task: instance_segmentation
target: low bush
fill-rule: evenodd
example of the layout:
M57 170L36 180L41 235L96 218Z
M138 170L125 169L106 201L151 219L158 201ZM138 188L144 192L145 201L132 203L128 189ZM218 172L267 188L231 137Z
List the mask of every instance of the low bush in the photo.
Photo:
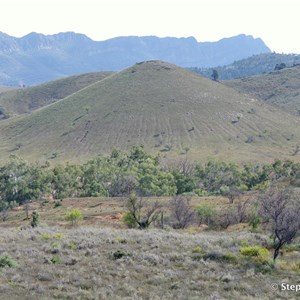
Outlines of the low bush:
M121 257L130 256L129 254L124 252L125 251L119 250L116 251L111 254L113 255L111 255L113 260L117 260L123 258Z
M61 259L57 256L55 256L50 259L50 260L53 264L57 264L61 262Z
M33 228L38 226L39 224L39 215L37 211L34 211L32 214L32 218L31 225Z
M203 259L208 260L210 260L220 262L225 262L229 263L230 262L234 262L236 261L236 257L235 255L231 253L227 253L223 254L224 253L217 252L213 251L215 252L210 252L203 255Z
M263 247L259 246L246 246L248 247L244 247L240 248L240 252L242 255L254 258L257 263L262 264L268 264L270 261L270 251L267 249Z
M17 264L11 257L7 255L2 255L4 256L0 256L0 268L5 267L13 267L17 266Z
M62 200L58 201L55 201L54 206L54 208L61 207L62 205Z
M78 225L79 220L83 219L82 218L82 214L80 210L78 209L73 209L65 215L65 219L69 222L70 222L72 226L74 226Z
M202 205L204 206L200 206L196 209L197 217L198 215L199 225L204 224L210 226L213 218L214 217L216 216L216 212L214 208L213 207Z
M199 246L195 246L192 252L195 253L202 253L203 251L201 247Z
M123 223L127 225L129 229L130 228L136 228L137 226L137 225L136 221L130 212L127 212L123 214L122 219Z
M269 255L269 250L260 246L246 246L248 247L244 247L240 248L240 253L246 256L256 257L259 256L264 256Z

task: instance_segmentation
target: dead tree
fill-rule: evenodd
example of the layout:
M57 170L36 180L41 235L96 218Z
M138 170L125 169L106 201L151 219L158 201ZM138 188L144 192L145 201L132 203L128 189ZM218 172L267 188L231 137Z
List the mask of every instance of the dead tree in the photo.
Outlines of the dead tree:
M172 200L171 200L169 204L170 210L170 214L172 225L173 228L178 229L183 229L187 227L194 221L195 213L193 209L191 207L189 203L190 203L190 199L186 197L180 196L174 196Z
M299 216L300 210L300 206L299 202L294 200L288 190L280 190L275 187L271 187L267 192L260 197L261 208L260 213L262 217L268 219L271 226L271 230L273 238L274 255L273 256L274 262L279 254L280 250L285 244L290 243L295 239L299 232L300 226L300 220Z
M135 195L131 195L127 200L127 201L126 205L128 212L132 218L138 225L140 229L145 229L149 227L151 223L155 222L159 217L161 214L161 205L160 205L157 200L156 202L152 204L146 203L146 201L141 197L137 198L137 196Z

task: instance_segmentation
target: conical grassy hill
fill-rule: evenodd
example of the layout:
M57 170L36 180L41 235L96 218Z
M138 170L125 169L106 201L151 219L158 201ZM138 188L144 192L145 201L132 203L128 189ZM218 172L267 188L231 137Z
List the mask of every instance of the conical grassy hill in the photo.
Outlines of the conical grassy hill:
M299 123L297 118L281 110L242 94L220 83L206 79L174 65L159 61L150 61L137 64L130 68L112 75L52 104L37 110L29 115L0 122L0 136L3 142L0 149L3 159L14 153L31 160L39 159L43 160L51 158L55 161L73 161L84 160L101 153L108 153L113 147L127 149L136 144L143 144L149 151L172 157L181 157L186 151L191 158L204 159L211 157L241 161L263 161L275 158L298 158L293 153L299 142Z

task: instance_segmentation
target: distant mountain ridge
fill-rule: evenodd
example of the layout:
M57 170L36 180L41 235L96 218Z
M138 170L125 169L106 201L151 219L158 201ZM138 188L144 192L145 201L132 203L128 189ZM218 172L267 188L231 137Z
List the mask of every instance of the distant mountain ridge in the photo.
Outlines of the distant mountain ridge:
M210 68L191 68L189 69L199 74L208 78L212 78L211 77L213 70L218 71L218 80L227 80L246 77L256 75L262 74L269 73L275 70L277 65L283 64L284 67L290 67L300 64L300 54L290 54L268 53L264 53L262 54L254 55L250 57L237 61L233 62L232 64Z
M261 39L242 34L234 37L226 38L216 42L198 42L194 37L183 38L147 36L141 37L136 36L118 37L102 41L95 41L82 34L71 32L67 32L51 35L32 33L20 38L13 37L0 32L0 85L34 85L61 77L74 74L98 71L114 71L124 69L140 61L160 59L184 67L198 67L205 68L228 64L255 54L271 52Z

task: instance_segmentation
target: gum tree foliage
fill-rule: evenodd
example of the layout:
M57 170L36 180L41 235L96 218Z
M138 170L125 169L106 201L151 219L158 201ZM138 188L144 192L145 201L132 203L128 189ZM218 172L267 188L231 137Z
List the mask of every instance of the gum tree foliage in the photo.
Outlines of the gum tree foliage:
M173 175L168 172L162 170L161 166L159 164L159 156L152 156L146 153L142 146L134 146L129 154L129 157L131 164L130 168L132 173L136 175L136 178L138 182L138 186L137 190L139 194L146 196L154 195L152 196L172 195L176 194L177 189L176 188L175 181Z
M174 178L177 190L177 194L180 194L192 192L196 187L195 168L195 164L191 162L186 158L182 160L181 160L175 165L169 168L169 172L171 172Z
M7 163L0 165L0 210L4 211L17 204L38 199L44 196L50 195L55 199L70 197L113 196L127 196L135 191L140 196L170 196L193 192L199 195L224 195L232 201L242 192L254 190L262 190L267 188L269 182L286 177L293 186L300 186L300 164L290 161L283 161L277 160L268 165L249 164L239 165L232 163L211 160L204 164L190 162L186 159L170 166L160 161L160 157L151 155L141 146L134 146L129 152L122 152L114 148L110 155L100 155L88 161L83 165L67 164L54 166L29 163L17 157L12 157Z
M72 197L79 196L79 192L82 185L82 170L80 166L66 164L65 166L61 165L56 166L52 169L51 174L50 184L51 188L51 193L54 199L60 199L68 197Z
M243 185L242 174L241 169L236 164L232 163L227 163L218 161L210 160L207 164L203 166L199 165L196 166L196 176L199 180L200 186L201 188L205 188L208 192L217 192L221 193L221 188L225 189L234 187L238 188Z
M122 196L130 194L132 190L137 190L140 195L149 196L174 195L177 191L173 175L167 172L163 171L159 163L158 157L149 155L141 146L134 146L128 154L123 154L114 149L109 157L100 156L86 163L83 167L83 177L82 196Z
M89 161L83 165L83 172L82 189L81 196L85 197L86 196L109 196L109 185L112 179L112 175L115 170L115 166L113 162L112 162L110 158L106 158L102 156L99 156Z
M0 199L3 206L9 206L13 203L24 203L25 201L38 199L40 197L44 194L50 191L50 175L47 169L47 165L43 166L36 164L30 164L21 159L17 157L12 157L9 162L4 165L0 168Z

